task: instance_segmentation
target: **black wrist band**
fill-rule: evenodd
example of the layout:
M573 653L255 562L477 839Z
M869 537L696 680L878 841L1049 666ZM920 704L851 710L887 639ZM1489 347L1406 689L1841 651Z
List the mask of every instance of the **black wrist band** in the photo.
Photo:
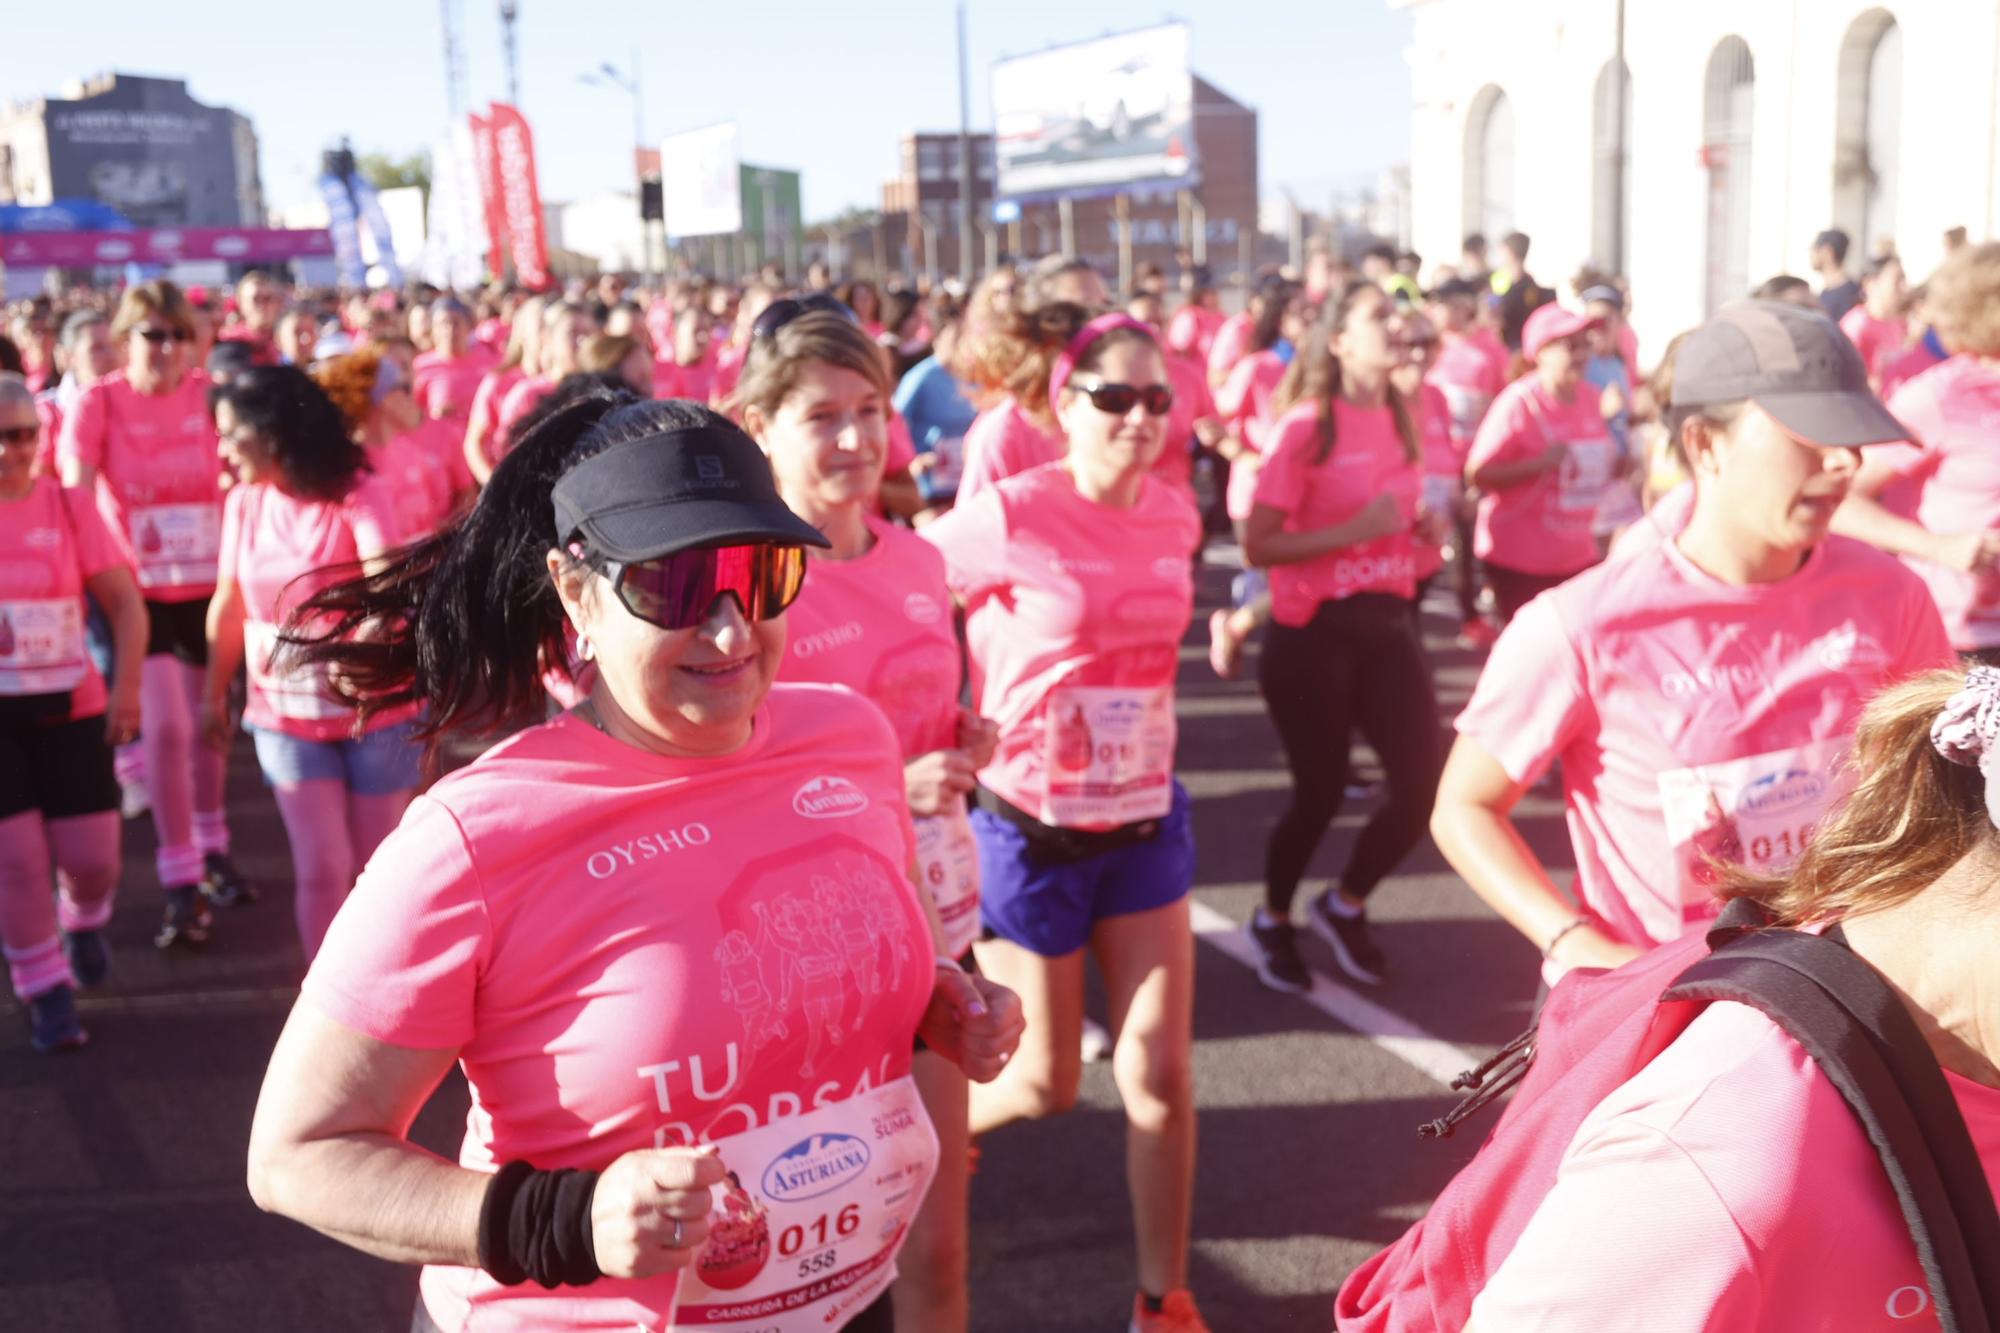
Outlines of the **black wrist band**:
M546 1288L587 1285L602 1276L595 1257L590 1207L599 1173L579 1170L538 1171L522 1161L503 1165L483 1199L479 1230L479 1265L504 1286L532 1281Z

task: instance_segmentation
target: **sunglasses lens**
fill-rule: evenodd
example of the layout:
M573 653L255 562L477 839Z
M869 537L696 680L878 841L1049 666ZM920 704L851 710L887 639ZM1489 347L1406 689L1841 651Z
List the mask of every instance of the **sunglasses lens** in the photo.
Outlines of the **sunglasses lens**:
M664 558L623 566L616 587L623 604L636 616L664 629L677 630L696 627L706 620L718 597L733 593L748 620L757 621L780 613L795 600L803 586L806 559L802 548L746 545L684 551Z
M1099 386L1087 392L1094 407L1100 411L1113 415L1123 415L1129 412L1138 400L1138 392L1129 385L1111 384Z
M1144 391L1144 401L1147 412L1151 415L1157 416L1166 415L1172 410L1174 399L1172 388L1165 385L1149 385Z

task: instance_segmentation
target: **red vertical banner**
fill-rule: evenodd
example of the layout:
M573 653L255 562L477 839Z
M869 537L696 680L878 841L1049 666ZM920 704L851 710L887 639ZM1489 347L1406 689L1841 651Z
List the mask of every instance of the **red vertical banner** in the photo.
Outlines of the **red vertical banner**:
M497 277L504 277L508 256L508 235L500 185L499 167L492 118L471 112L468 117L473 145L473 160L489 244L487 267Z
M508 104L492 103L490 117L499 181L499 191L517 279L523 286L540 291L550 284L546 235L537 179L532 136L528 125L517 109Z

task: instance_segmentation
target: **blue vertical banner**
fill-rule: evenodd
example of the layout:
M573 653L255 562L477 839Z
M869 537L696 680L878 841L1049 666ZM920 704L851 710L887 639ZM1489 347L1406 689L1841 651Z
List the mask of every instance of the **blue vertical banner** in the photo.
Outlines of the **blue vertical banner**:
M357 173L349 178L349 186L361 220L366 223L377 255L377 265L382 269L386 286L399 289L403 280L388 222L373 185Z
M350 179L329 172L320 178L319 185L328 210L328 228L334 245L338 279L340 286L359 289L365 285L365 266L362 258L355 202L349 187Z

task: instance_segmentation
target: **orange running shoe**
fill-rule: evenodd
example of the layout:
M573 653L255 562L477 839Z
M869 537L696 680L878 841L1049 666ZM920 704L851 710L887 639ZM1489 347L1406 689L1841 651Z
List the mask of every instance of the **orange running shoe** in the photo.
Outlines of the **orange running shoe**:
M1129 1333L1211 1333L1199 1312L1191 1293L1183 1288L1167 1293L1158 1312L1147 1310L1144 1294L1135 1296Z

